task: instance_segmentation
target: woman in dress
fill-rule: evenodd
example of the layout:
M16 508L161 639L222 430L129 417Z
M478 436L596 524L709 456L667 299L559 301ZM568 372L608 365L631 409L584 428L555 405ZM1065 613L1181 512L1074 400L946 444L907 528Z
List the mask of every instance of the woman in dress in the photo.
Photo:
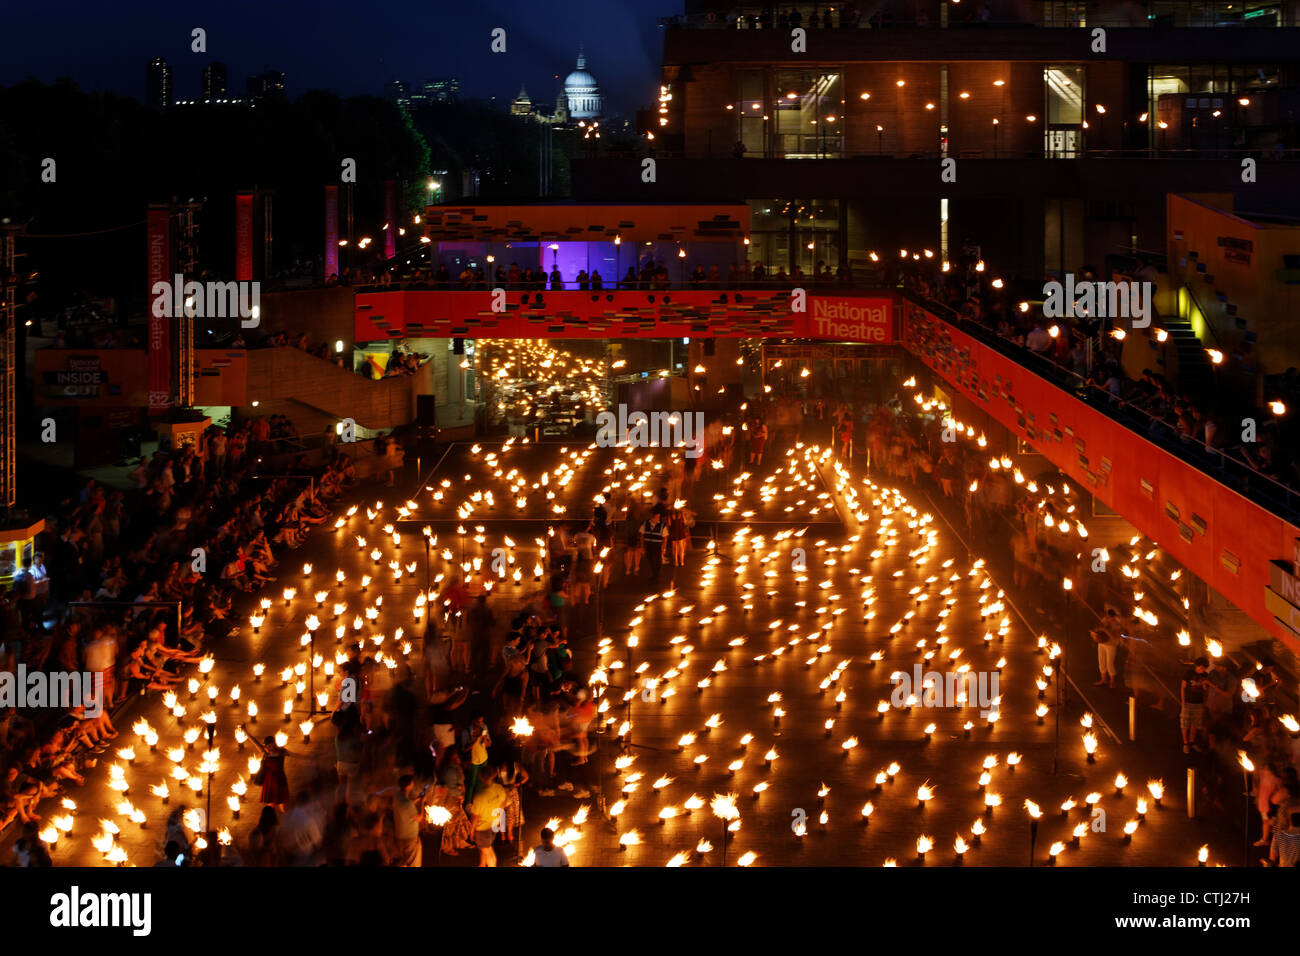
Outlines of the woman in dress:
M511 760L499 767L497 781L505 788L506 794L505 812L506 842L510 843L514 841L516 833L525 821L522 808L521 789L529 780L529 774L518 762Z
M274 737L268 735L260 744L255 737L249 736L250 740L261 749L264 756L260 772L262 780L261 803L274 808L280 813L284 813L290 798L290 792L285 769L285 760L289 752L278 745Z
M683 567L685 563L685 557L690 541L690 530L685 511L682 507L672 510L669 520L668 537L671 544L671 550L674 566Z

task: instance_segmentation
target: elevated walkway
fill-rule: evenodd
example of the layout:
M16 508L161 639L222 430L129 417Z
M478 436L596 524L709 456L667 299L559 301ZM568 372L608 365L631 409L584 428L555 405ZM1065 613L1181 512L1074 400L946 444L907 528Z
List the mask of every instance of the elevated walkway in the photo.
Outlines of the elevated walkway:
M427 365L414 375L370 380L295 348L271 348L247 352L247 403L258 402L261 412L286 414L296 423L301 434L320 431L344 418L351 418L360 426L371 430L389 429L414 422L417 395L431 390Z

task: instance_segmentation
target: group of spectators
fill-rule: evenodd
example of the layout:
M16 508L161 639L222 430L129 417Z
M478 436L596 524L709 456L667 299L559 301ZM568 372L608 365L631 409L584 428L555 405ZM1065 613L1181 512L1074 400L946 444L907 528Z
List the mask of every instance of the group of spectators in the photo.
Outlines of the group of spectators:
M292 430L286 421L260 418L225 429L213 425L193 442L149 457L131 473L134 487L128 492L108 489L92 479L48 515L37 558L21 571L3 602L0 669L54 670L89 674L103 686L102 711L80 705L68 709L8 710L0 714L0 760L5 772L0 798L0 829L16 819L35 834L37 804L66 785L81 783L80 769L117 734L110 713L131 694L170 689L180 681L179 668L197 661L210 640L227 632L233 594L267 580L281 553L298 546L309 527L324 520L327 504L356 481L351 458L339 455L314 466L304 458L288 468L293 475L315 474L315 482L255 474L254 459L266 449L274 432ZM24 834L21 847L35 853L32 834Z
M1237 663L1226 656L1180 661L1160 658L1157 648L1169 639L1135 612L1131 582L1118 571L1125 564L1119 555L1098 574L1090 549L1079 550L1068 534L1061 533L1061 522L1074 520L1073 502L1057 488L1038 487L1039 508L1008 469L991 465L992 455L965 442L942 441L943 421L909 413L902 402L879 405L869 413L862 442L873 467L893 480L923 487L962 508L967 529L984 540L1008 539L1014 585L1040 613L1056 613L1051 595L1060 594L1063 577L1076 581L1076 600L1103 608L1089 636L1096 648L1098 677L1094 684L1137 696L1138 701L1162 711L1169 702L1170 683L1178 686L1179 718L1184 754L1204 753L1211 801L1223 806L1240 783L1239 754L1247 753L1258 769L1251 781L1263 832L1255 846L1267 849L1262 862L1294 867L1300 850L1300 738L1286 729L1278 718L1294 711L1294 703L1286 698L1277 664L1270 659Z
M849 282L852 274L846 265L833 269L822 259L806 273L799 264L787 272L784 266L767 268L760 262L729 263L724 270L720 264L695 264L689 275L677 270L675 280L668 264L649 255L638 264L628 266L625 275L612 287L623 290L660 291L678 288L709 289L742 289L754 286L771 286L786 289L813 285ZM377 284L390 287L396 280L411 288L482 290L490 288L530 291L603 291L605 279L598 269L581 269L567 279L556 265L549 272L543 267L521 267L513 261L508 267L499 262L490 275L482 267L467 263L455 277L446 264L416 270L403 279L384 272Z
M592 797L583 768L591 752L590 730L596 717L596 695L574 672L565 621L540 588L514 605L508 620L498 626L505 599L492 595L479 578L450 581L435 600L418 665L403 664L391 675L358 643L350 648L330 698L340 702L329 718L334 730L334 766L314 766L303 775L296 791L290 790L283 759L303 756L266 741L261 814L244 839L203 850L197 860L204 865L424 866L426 854L451 858L473 849L479 866L496 866L498 850L536 866L568 866L568 859L551 830L543 829L540 842L525 855L521 842L524 817L522 790L528 785L544 798L563 791L580 800ZM178 818L167 830L163 866L193 859L190 837ZM339 693L344 680L354 681L355 695Z
M1113 334L1108 318L1071 317L1047 320L1037 308L1013 305L1010 289L993 287L989 274L979 269L978 253L957 258L948 273L920 266L903 270L903 289L916 298L937 302L965 321L976 323L1005 341L1038 357L1037 370L1053 376L1065 387L1120 416L1157 443L1196 459L1198 465L1215 465L1220 454L1247 467L1251 472L1293 488L1300 488L1300 459L1291 452L1297 434L1291 422L1300 394L1300 373L1292 368L1269 384L1268 394L1284 404L1281 416L1217 389L1203 394L1191 394L1148 367L1134 380L1126 374L1121 360L1123 339ZM1139 257L1129 275L1115 281L1154 281L1156 273L1151 265ZM1086 264L1076 274L1076 285L1097 280L1096 270ZM1243 424L1247 418L1255 425L1247 430Z

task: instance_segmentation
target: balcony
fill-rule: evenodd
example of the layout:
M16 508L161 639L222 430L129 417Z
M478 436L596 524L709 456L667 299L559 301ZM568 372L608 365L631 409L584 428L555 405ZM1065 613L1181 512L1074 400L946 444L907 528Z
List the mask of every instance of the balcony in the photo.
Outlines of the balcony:
M999 423L1061 470L1074 484L1103 501L1179 562L1292 648L1300 647L1300 633L1293 629L1300 618L1271 588L1282 562L1292 559L1294 541L1300 537L1300 499L1296 492L1199 443L1180 441L1166 429L1152 429L1148 420L1053 364L1033 356L975 323L961 321L934 304L909 301L903 307L903 344L959 397L953 415L964 422L980 412Z
M797 196L835 196L845 199L913 198L928 205L935 197L938 184L938 155L898 158L888 154L845 158L797 159L662 157L657 160L657 182L646 184L639 179L640 158L608 157L574 161L575 198L585 201L641 201L688 202L724 199L738 201ZM940 196L977 199L1003 195L1089 198L1096 201L1129 199L1137 190L1180 192L1231 191L1240 185L1241 160L1207 153L1177 153L1160 151L1161 163L1128 153L1066 161L1035 158L952 155L961 160L958 182L942 184ZM1294 183L1293 159L1277 179ZM1261 165L1270 158L1258 153Z

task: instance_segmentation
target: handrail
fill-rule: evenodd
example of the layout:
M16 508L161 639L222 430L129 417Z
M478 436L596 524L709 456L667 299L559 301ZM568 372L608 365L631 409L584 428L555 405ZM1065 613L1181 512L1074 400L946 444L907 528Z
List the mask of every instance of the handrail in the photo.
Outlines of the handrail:
M1213 337L1216 345L1222 346L1217 330L1206 311L1201 305L1200 301L1191 287L1190 283L1184 281L1183 286L1189 297L1205 320L1205 325Z

